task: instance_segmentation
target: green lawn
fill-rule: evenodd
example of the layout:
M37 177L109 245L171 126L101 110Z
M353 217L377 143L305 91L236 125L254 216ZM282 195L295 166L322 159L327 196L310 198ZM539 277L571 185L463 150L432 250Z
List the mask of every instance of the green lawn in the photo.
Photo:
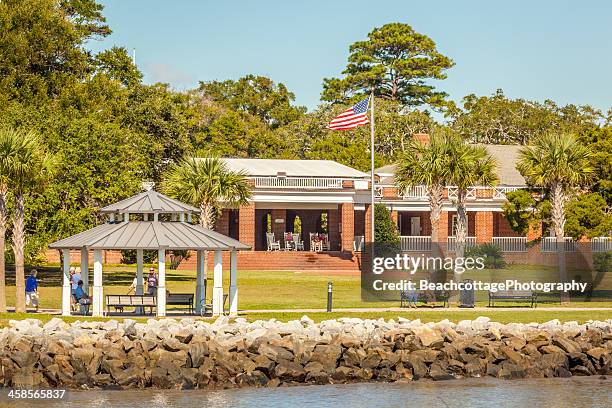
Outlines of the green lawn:
M326 307L327 291L327 281L333 282L333 308L395 307L399 306L399 301L379 302L363 302L360 296L360 276L346 276L338 275L326 276L322 274L280 271L238 271L239 305L240 309L260 310L287 309L322 309ZM61 309L61 273L58 266L51 266L39 269L40 286L39 291L41 308ZM103 282L105 294L125 294L135 274L135 266L104 266ZM166 287L173 293L195 293L195 271L178 271L168 270ZM505 270L491 272L482 270L483 274L495 273L499 278L513 278L519 276L532 278L536 274L533 268L522 266L512 266ZM573 301L569 307L612 307L612 302L595 302ZM7 299L9 305L14 305L15 288L10 280L7 287ZM477 306L486 306L486 293L479 293ZM555 298L546 301L542 306L551 306L562 307ZM224 289L227 293L229 285L229 272L224 270ZM208 298L210 298L213 284L210 270L208 282ZM442 315L437 312L436 316L446 316L450 311ZM419 315L427 312L419 309Z

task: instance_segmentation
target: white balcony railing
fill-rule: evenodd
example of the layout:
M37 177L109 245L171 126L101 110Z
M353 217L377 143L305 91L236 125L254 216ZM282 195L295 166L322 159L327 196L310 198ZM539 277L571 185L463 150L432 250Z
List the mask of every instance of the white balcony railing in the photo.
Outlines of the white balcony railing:
M427 187L423 185L417 185L419 186L414 186L406 188L402 195L402 199L408 199L427 200L428 198Z
M527 251L527 237L493 237L492 242L496 245L500 247L503 252L523 252Z
M401 251L431 251L431 236L400 236L401 244Z
M493 199L506 199L506 194L510 192L516 191L521 189L521 187L498 186L493 188Z
M456 187L448 187L448 198L452 200L453 199L457 199L458 197L458 188ZM466 190L466 199L476 199L476 192L477 188L475 187L471 187Z
M343 185L343 179L339 178L313 177L255 177L253 178L256 188L276 188L299 189L341 189Z
M592 238L591 243L592 252L605 252L612 251L612 237L596 237Z
M379 186L375 186L374 189L374 194L376 198L381 198L383 197L384 189L383 187Z
M543 237L541 243L541 252L557 252L557 246L556 237ZM566 252L572 252L576 251L576 242L570 237L565 237L564 250Z
M455 251L456 249L456 237L454 236L449 236L447 239L447 249L450 251ZM465 249L476 245L476 237L466 237Z

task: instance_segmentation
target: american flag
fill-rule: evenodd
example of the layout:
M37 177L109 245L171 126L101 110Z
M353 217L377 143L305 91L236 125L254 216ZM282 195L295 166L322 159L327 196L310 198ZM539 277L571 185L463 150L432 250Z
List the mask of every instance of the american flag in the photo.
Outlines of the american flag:
M369 97L347 109L339 115L332 119L326 128L333 130L346 130L354 128L358 126L368 124L369 122L367 116L369 101Z

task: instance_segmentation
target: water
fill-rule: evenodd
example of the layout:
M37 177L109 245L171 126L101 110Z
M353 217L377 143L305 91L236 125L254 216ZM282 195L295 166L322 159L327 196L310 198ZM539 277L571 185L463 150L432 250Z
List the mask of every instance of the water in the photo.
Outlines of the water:
M1 407L17 407L74 408L97 407L103 408L126 407L145 407L149 408L168 407L210 408L253 407L329 407L338 408L339 403L345 408L374 407L393 407L444 408L465 407L469 408L490 407L553 407L557 408L612 407L612 379L602 380L595 377L580 377L565 379L534 379L505 381L490 378L458 380L441 382L421 381L400 384L378 383L369 383L342 385L284 387L274 389L254 388L211 391L203 390L179 391L175 390L71 391L64 401L29 402L24 401L7 403L6 390L2 390Z

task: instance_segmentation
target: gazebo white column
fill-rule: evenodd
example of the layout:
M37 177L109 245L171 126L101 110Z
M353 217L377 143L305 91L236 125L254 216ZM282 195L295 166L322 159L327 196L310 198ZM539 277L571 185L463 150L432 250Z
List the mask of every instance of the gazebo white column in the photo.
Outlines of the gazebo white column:
M63 261L63 273L62 296L62 315L66 316L70 316L71 312L70 306L71 304L71 293L70 270L70 253L69 249L62 249Z
M213 316L219 316L223 314L223 305L222 266L222 250L215 250L214 261L214 273L213 280L214 278L213 295Z
M143 295L144 288L143 275L143 249L136 249L137 266L136 285L134 290L136 295ZM144 307L137 307L135 311L139 314L144 314Z
M203 301L206 297L206 286L205 284L206 280L206 276L204 271L205 257L205 250L197 250L196 271L196 304L195 308L197 313L201 313L202 305Z
M166 315L166 298L165 275L165 248L159 248L158 253L158 277L157 300L157 316L162 317Z
M144 288L143 273L143 249L136 249L137 267L137 274L136 278L137 278L135 290L135 295L143 295Z
M93 253L94 261L94 265L93 272L94 270L93 287L92 305L93 307L92 316L96 316L98 317L103 316L103 298L102 275L102 250L96 248Z
M83 282L83 289L86 294L89 294L88 290L89 286L89 272L88 268L89 264L89 256L88 258L89 253L88 248L84 247L81 250L81 279Z
M234 249L232 249L230 259L230 277L229 300L229 312L230 316L236 316L238 312L238 299L237 276L237 251Z

